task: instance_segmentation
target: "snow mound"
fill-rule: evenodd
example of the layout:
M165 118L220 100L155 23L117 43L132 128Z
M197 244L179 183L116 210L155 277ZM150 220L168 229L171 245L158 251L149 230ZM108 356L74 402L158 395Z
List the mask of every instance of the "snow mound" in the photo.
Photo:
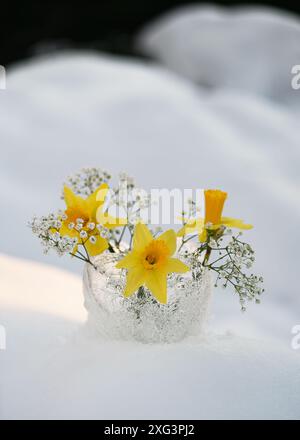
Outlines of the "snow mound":
M77 419L133 419L210 419L221 418L298 419L300 415L300 393L299 351L286 348L278 348L274 343L236 337L229 334L209 335L204 339L190 338L180 343L164 345L148 345L129 342L108 342L100 339L94 328L83 324L86 318L80 280L73 275L35 263L0 256L0 295L1 307L0 322L5 326L7 334L7 351L0 350L0 419L7 419Z
M299 95L291 86L292 74L291 70L294 65L299 64L300 54L300 23L297 17L276 9L261 7L232 7L228 8L206 5L202 6L192 5L177 9L159 19L142 30L137 43L141 51L152 56L176 72L205 87L223 87L233 89L240 89L294 106L299 110Z

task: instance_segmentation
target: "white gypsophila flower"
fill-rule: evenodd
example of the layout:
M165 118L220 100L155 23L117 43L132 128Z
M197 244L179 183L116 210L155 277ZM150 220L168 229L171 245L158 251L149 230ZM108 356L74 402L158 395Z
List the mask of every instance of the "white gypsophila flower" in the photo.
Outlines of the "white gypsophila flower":
M80 237L83 239L87 238L88 236L87 232L84 230L83 229L80 233Z
M68 225L68 229L72 230L73 228L74 230L75 224L72 222L70 222Z
M54 241L58 241L61 237L60 233L59 232L55 232L52 236L52 237Z
M47 254L51 248L60 256L66 253L71 253L76 243L76 239L66 236L61 236L59 232L57 231L53 233L52 231L56 228L57 224L59 218L61 218L61 214L60 212L56 214L51 214L39 218L35 217L32 220L29 224L31 228L33 233L38 237L43 248L43 252Z
M240 234L236 237L231 237L231 238L227 245L217 246L218 258L211 263L206 263L213 271L217 273L216 285L220 284L221 287L226 288L229 286L234 287L236 293L238 293L242 310L245 311L245 300L249 301L256 300L264 291L262 284L264 279L253 274L248 275L247 270L251 268L254 260L254 252L250 245L239 240ZM194 262L192 257L190 267L195 277L195 269L199 263L197 259L201 254L198 249L194 254L195 256ZM213 248L215 248L214 243L210 240L208 244ZM202 249L205 251L207 245L203 245Z
M90 221L87 225L88 229L90 230L94 230L95 228L95 223L91 222Z
M106 171L99 168L92 168L84 168L79 171L73 175L68 177L64 185L68 187L76 194L86 198L94 192L102 183L107 182L111 179L111 175ZM62 193L62 199L64 196Z
M97 240L95 236L91 236L90 235L89 240L92 244L95 244Z
M120 171L119 176L120 181L128 180L127 179L127 174L125 172L121 172Z
M103 238L108 238L109 236L109 231L104 229L100 232L100 236Z
M134 179L126 173L125 172L121 172L120 174L119 172L119 179L122 184L124 184L124 183L128 186L134 186Z

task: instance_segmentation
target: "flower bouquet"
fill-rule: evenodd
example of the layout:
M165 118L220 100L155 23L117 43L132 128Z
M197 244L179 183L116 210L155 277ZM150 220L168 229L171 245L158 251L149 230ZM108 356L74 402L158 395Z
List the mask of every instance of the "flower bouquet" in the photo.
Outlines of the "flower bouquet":
M85 305L89 313L89 320L103 336L116 339L132 339L144 342L171 342L180 340L187 336L200 334L207 317L213 287L221 283L223 288L231 286L238 297L244 312L247 299L258 301L263 291L262 278L248 272L254 261L254 252L250 245L241 240L241 231L233 235L232 228L240 230L253 228L240 220L222 216L223 209L227 194L219 190L204 190L205 212L204 218L200 217L197 202L188 199L188 209L179 212L181 225L177 231L168 228L164 233L159 226L152 230L149 224L149 212L154 205L151 195L136 187L134 181L122 173L117 186L110 189L111 175L96 168L87 168L68 178L64 186L62 197L66 205L64 210L41 217L34 217L30 223L31 230L39 238L46 254L51 248L61 255L67 254L85 262L83 282Z

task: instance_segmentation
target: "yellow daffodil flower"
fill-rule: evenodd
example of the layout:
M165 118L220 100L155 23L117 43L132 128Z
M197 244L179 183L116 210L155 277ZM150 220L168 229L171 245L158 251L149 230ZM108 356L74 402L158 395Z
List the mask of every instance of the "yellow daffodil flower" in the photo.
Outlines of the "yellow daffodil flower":
M127 277L127 282L124 293L124 297L128 297L138 290L138 288L144 285L150 290L155 298L161 303L167 304L167 277L168 273L176 272L181 273L187 272L190 269L184 263L177 259L172 257L176 250L176 233L172 230L168 230L158 237L154 239L150 231L146 225L140 223L136 225L133 240L133 249L130 253L117 263L116 267L120 269L124 268L128 270Z
M112 228L119 225L118 220L113 218L103 211L103 207L107 193L109 188L107 184L103 183L97 190L85 199L73 193L71 189L66 186L64 188L64 197L67 208L62 218L62 225L59 231L62 236L78 237L78 244L83 244L90 256L94 256L100 254L109 247L107 240L101 236L98 226L99 224L105 228ZM76 246L72 253L77 253L78 246Z
M201 242L205 242L208 236L207 231L218 231L223 226L230 228L246 229L250 229L254 226L246 224L241 220L228 217L222 217L222 214L225 201L227 197L227 193L220 190L213 190L209 189L204 191L205 201L205 218L192 219L182 228L181 228L177 234L179 236L183 236L197 231L199 235L199 239Z

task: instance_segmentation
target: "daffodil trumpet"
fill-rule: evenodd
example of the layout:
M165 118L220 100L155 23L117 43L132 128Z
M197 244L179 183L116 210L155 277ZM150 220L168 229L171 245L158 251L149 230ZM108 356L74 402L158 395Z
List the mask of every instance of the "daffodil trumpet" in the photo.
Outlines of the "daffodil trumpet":
M204 191L205 203L205 218L197 218L188 220L184 226L179 230L177 234L179 237L183 237L194 232L198 233L199 241L203 243L208 241L210 237L217 239L221 237L226 228L236 228L242 230L250 229L254 226L244 223L242 220L228 217L223 217L222 215L225 202L227 198L227 193L223 191L209 189Z

